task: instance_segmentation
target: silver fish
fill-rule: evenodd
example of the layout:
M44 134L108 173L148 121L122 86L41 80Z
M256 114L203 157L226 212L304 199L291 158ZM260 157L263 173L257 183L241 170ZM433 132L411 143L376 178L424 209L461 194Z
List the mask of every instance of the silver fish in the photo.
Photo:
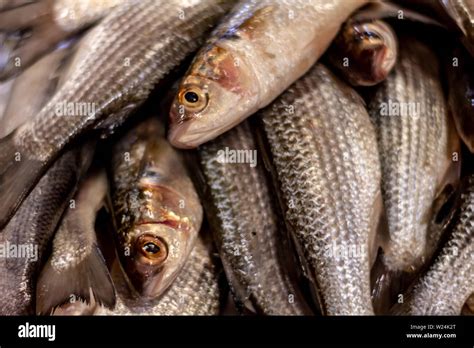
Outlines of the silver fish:
M145 297L154 298L160 295L170 286L184 265L192 249L201 226L203 212L199 199L181 156L165 139L164 127L156 118L150 118L141 123L129 132L114 145L111 166L111 194L116 233L117 249L120 262L135 290Z
M380 168L375 131L360 96L348 86L339 80L324 65L318 64L306 75L289 88L283 95L261 113L264 128L277 175L287 223L297 246L301 259L305 261L306 274L316 286L323 313L331 315L373 315L370 284L370 265L375 256L377 241L375 237L381 213Z
M7 315L33 314L36 282L41 263L45 256L45 252L53 236L57 226L69 200L72 196L80 178L89 165L93 152L93 147L85 146L81 149L75 149L67 152L59 158L57 162L51 167L25 201L17 213L0 234L0 241L4 248L22 250L27 254L17 255L4 254L0 261L0 314Z
M368 2L364 0L293 0L289 1L265 0L242 0L216 29L207 43L196 56L182 82L170 112L170 127L169 140L175 146L183 148L193 148L214 138L233 127L258 110L266 106L309 69L322 55L336 35L340 27L353 11Z
M399 61L390 76L377 89L369 104L369 112L376 129L382 166L382 191L388 222L389 242L384 248L384 260L389 270L400 271L415 271L430 259L439 238L429 226L433 216L437 215L439 211L435 209L434 200L443 202L446 188L455 189L459 179L460 157L459 140L452 129L440 80L438 59L428 47L412 37L400 39Z
M291 255L288 251L289 243L284 226L280 221L271 187L265 176L266 175L263 163L258 162L257 145L253 137L249 123L245 121L240 125L199 148L199 156L205 183L203 202L220 255L237 304L262 314L277 315L302 315L311 313L290 274Z
M219 288L219 280L220 274L219 269L211 255L208 245L204 242L202 238L198 238L189 258L179 275L168 290L158 299L151 301L147 301L142 298L135 298L128 292L126 284L118 267L116 267L111 271L118 291L117 303L114 309L111 310L100 306L95 310L95 315L218 315L220 312L220 307L222 294Z
M466 180L464 186L461 190L460 205L458 216L454 221L452 233L435 260L426 273L415 284L412 291L407 297L403 305L396 307L395 312L399 314L416 315L459 315L465 303L474 291L474 175L470 175Z
M51 256L42 270L37 282L36 303L36 314L48 314L56 307L71 300L91 302L91 295L95 302L112 308L115 303L115 291L108 270L98 246L94 226L97 212L103 206L107 190L107 180L104 170L99 172L91 173L81 184L78 192L66 212L54 237Z
M145 0L135 3L126 3L114 9L111 14L90 31L81 43L77 55L82 58L70 70L65 83L37 116L0 141L0 228L6 224L21 202L47 168L63 149L68 144L79 136L99 128L110 133L139 105L146 99L157 82L192 51L199 47L203 35L232 4L232 1L214 0L176 0L166 1ZM15 161L15 153L20 153L23 161Z

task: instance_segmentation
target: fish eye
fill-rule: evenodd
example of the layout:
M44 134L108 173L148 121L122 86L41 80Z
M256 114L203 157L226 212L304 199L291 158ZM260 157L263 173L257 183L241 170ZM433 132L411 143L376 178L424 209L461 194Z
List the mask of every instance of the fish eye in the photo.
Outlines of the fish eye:
M194 86L184 88L179 94L178 99L180 104L190 111L195 112L199 112L203 110L207 106L208 100L208 95L199 88Z
M168 249L166 243L160 238L150 235L143 235L138 238L137 243L137 247L140 254L139 260L152 265L158 265L164 262L168 255Z

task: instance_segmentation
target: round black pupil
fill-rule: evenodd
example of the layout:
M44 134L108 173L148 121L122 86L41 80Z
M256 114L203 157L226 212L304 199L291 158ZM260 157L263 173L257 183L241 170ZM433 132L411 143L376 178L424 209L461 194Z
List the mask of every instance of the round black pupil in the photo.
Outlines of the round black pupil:
M150 243L146 243L143 247L144 251L148 253L155 254L159 252L160 252L160 247L157 245L153 243L149 242Z
M197 93L193 92L186 92L184 96L187 102L192 103L196 103L199 99L199 97Z

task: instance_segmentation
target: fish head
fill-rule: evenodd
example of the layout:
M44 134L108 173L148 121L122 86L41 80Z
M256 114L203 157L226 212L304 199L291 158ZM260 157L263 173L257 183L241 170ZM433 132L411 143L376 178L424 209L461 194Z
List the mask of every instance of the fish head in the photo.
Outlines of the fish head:
M395 34L391 28L383 22L376 20L347 26L344 34L346 39L341 42L347 47L350 47L352 54L351 60L355 62L356 67L360 70L359 74L370 76L377 82L383 81L396 63L398 48ZM364 81L355 81L359 84L364 85Z
M248 111L256 101L259 92L250 82L251 78L249 72L248 66L233 56L224 48L215 47L204 54L205 58L197 57L180 86L170 110L170 130L168 138L172 145L179 148L193 148L216 137L236 125L247 116Z
M146 223L134 226L130 234L130 256L122 256L122 264L133 288L142 296L148 298L154 298L162 294L172 283L182 268L190 252L192 245L192 241L188 233L162 223Z

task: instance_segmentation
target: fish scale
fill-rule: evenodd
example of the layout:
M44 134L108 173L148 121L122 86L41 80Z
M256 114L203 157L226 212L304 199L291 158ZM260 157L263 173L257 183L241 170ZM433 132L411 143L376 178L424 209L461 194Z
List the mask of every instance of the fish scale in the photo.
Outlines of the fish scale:
M69 200L72 196L77 184L87 167L93 152L91 147L84 147L84 150L73 150L66 153L57 161L40 181L37 186L28 197L15 216L3 230L0 239L2 243L8 243L16 245L26 245L37 248L37 260L22 257L12 258L2 258L0 265L0 291L2 295L0 303L0 312L4 315L20 315L33 314L34 293L36 285L36 279L47 248L53 236L57 226Z
M91 131L95 128L106 129L119 125L134 109L146 99L156 83L201 43L203 34L232 6L232 1L210 0L177 0L165 1L145 0L140 2L124 3L117 7L102 21L88 33L81 44L63 85L47 105L29 122L16 131L14 135L0 142L0 148L4 149L0 161L4 165L0 175L0 195L10 198L2 201L0 208L0 225L5 224L17 208L21 201L47 167L69 142L75 140L78 136ZM82 103L92 103L96 109L87 115L72 115L68 117L57 117L56 106L64 103L75 105ZM20 152L24 160L20 163L14 162L13 157L15 152ZM21 182L11 183L11 177L22 177ZM184 19L180 19L180 11L184 11Z
M219 282L220 272L219 267L202 238L198 238L195 246L192 251L189 259L186 263L183 269L171 286L159 299L147 302L143 299L130 297L126 284L121 276L120 271L113 273L115 283L119 294L115 308L111 310L101 307L96 310L95 315L216 315L220 313L220 303L222 291L219 288Z
M253 169L248 163L222 163L217 159L218 151L225 149L255 151L256 145L249 123L245 122L212 142L202 145L199 149L200 162L206 182L207 195L203 201L208 218L210 222L222 261L236 301L240 306L244 305L250 310L272 315L310 314L290 275L291 269L283 250L288 247L284 230L279 220L262 164L258 163ZM292 294L294 301L290 301Z
M264 129L276 171L287 222L305 265L306 272L316 285L324 314L374 314L370 298L369 267L369 249L372 244L372 230L377 223L379 213L375 207L379 196L380 169L374 129L360 97L349 87L343 84L322 65L318 64L261 113ZM334 251L333 243L346 252L358 246L362 252L352 257L334 257L328 251ZM291 104L295 109L289 112Z
M400 59L391 75L377 89L369 104L369 112L376 129L382 166L382 192L387 213L390 241L385 250L385 261L390 270L415 270L428 259L433 251L427 243L430 219L433 214L432 205L444 183L444 178L451 165L450 157L455 148L451 144L449 130L449 120L439 76L439 67L437 58L429 48L414 38L406 39L400 43ZM401 114L400 109L397 115L382 115L384 104L387 109L389 104L407 107L411 105L419 108L412 114ZM429 61L431 65L421 66L420 61Z
M465 302L474 291L474 175L470 175L466 180L460 199L459 214L453 225L450 237L429 269L415 284L405 303L401 306L396 307L395 312L399 314L416 315L459 315Z

